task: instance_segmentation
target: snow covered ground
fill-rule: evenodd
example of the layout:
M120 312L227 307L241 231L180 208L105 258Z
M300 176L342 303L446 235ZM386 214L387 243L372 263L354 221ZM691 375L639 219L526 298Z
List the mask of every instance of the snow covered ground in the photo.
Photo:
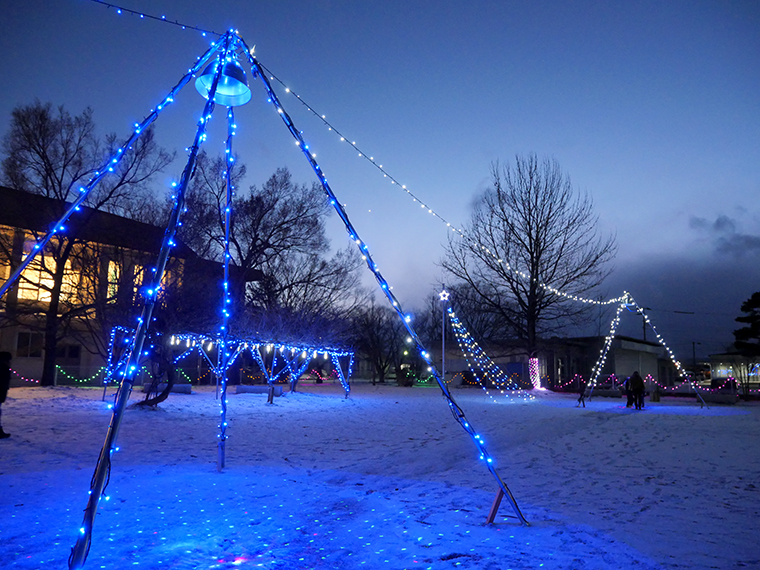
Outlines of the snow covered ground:
M533 401L494 400L478 389L454 389L454 397L482 436L531 527L518 525L505 499L495 525L484 524L498 485L478 459L474 444L452 417L439 388L403 388L356 383L347 401L339 385L303 386L301 393L280 397L267 406L265 394L229 394L227 468L220 474L216 468L216 431L219 409L213 390L201 389L192 395L173 394L158 410L127 409L119 438L121 451L114 455L112 477L95 523L94 537L86 568L207 569L413 569L707 569L760 568L760 404L700 408L694 401L664 398L639 412L625 408L623 400L598 398L577 409L574 395L543 393ZM3 410L3 426L13 437L0 442L0 568L64 568L81 523L90 479L111 416L97 388L12 388Z

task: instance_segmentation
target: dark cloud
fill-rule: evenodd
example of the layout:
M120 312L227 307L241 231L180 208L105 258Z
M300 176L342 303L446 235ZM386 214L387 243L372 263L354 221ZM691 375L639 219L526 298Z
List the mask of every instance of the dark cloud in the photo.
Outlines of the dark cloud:
M716 251L720 253L728 255L735 258L745 256L755 256L760 254L760 236L756 236L752 235L735 233L715 240Z
M713 227L716 232L736 233L736 221L724 215L720 215L713 224Z
M691 229L700 230L709 229L710 223L707 219L700 217L695 216L691 216L689 220L689 226Z
M743 233L737 231L738 224L736 220L725 215L719 215L713 222L705 218L692 216L689 221L690 228L707 234L713 245L715 253L734 258L753 257L760 254L760 236Z
M734 340L732 332L739 326L734 319L740 315L741 304L760 288L760 266L747 258L737 260L726 256L710 256L697 260L674 257L646 258L618 267L605 283L610 297L619 294L624 290L630 292L640 306L649 308L647 312L658 331L681 360L690 361L695 348L698 357L723 351ZM620 334L641 338L644 332L641 316L624 313L620 325ZM649 329L646 337L651 340L655 337Z

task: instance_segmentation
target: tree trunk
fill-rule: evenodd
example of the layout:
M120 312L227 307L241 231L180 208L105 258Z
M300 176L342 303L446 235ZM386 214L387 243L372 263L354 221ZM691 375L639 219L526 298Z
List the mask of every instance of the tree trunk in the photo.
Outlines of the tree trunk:
M46 315L46 320L44 334L44 351L42 376L40 382L41 386L56 386L56 359L58 335L58 319L56 311L49 311Z
M62 276L58 279L58 271L56 271L56 277L54 286L51 291L51 300L45 316L44 343L44 352L42 376L40 383L41 386L56 386L56 361L59 323L58 310L60 302L60 297L62 281Z
M167 399L175 383L176 377L176 370L171 362L165 359L162 363L165 367L165 374L161 374L158 378L160 382L160 377L165 376L166 378L166 385L163 391L152 398L145 397L147 398L145 400L137 402L136 405L141 406L155 406Z
M71 254L75 242L69 238L59 250L55 264L55 270L53 276L53 286L50 292L51 299L45 315L44 348L44 353L42 377L40 382L40 386L56 386L56 365L58 334L60 323L59 311L66 264Z

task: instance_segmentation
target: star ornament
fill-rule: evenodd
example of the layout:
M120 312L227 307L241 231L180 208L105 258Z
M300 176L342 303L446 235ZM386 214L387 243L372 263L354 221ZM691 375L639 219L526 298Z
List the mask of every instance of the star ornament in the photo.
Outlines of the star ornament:
M444 302L448 300L450 296L449 292L445 290L443 290L443 291L439 293L439 296L440 300Z

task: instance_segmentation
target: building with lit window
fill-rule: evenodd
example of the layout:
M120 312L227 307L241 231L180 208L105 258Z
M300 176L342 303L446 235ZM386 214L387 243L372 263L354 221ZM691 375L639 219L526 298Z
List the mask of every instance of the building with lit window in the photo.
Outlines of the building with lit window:
M146 273L155 261L164 233L163 228L104 212L83 207L71 219L61 238L55 237L23 272L19 280L0 301L0 350L12 353L14 370L26 378L40 379L46 346L44 333L50 325L54 308L57 321L56 364L70 376L81 378L92 376L103 365L111 326L133 321L139 311L140 289L147 280ZM4 283L69 205L43 196L0 187L0 284ZM220 265L199 258L187 247L179 242L173 250L163 282L163 290L182 288L189 271L208 280Z

